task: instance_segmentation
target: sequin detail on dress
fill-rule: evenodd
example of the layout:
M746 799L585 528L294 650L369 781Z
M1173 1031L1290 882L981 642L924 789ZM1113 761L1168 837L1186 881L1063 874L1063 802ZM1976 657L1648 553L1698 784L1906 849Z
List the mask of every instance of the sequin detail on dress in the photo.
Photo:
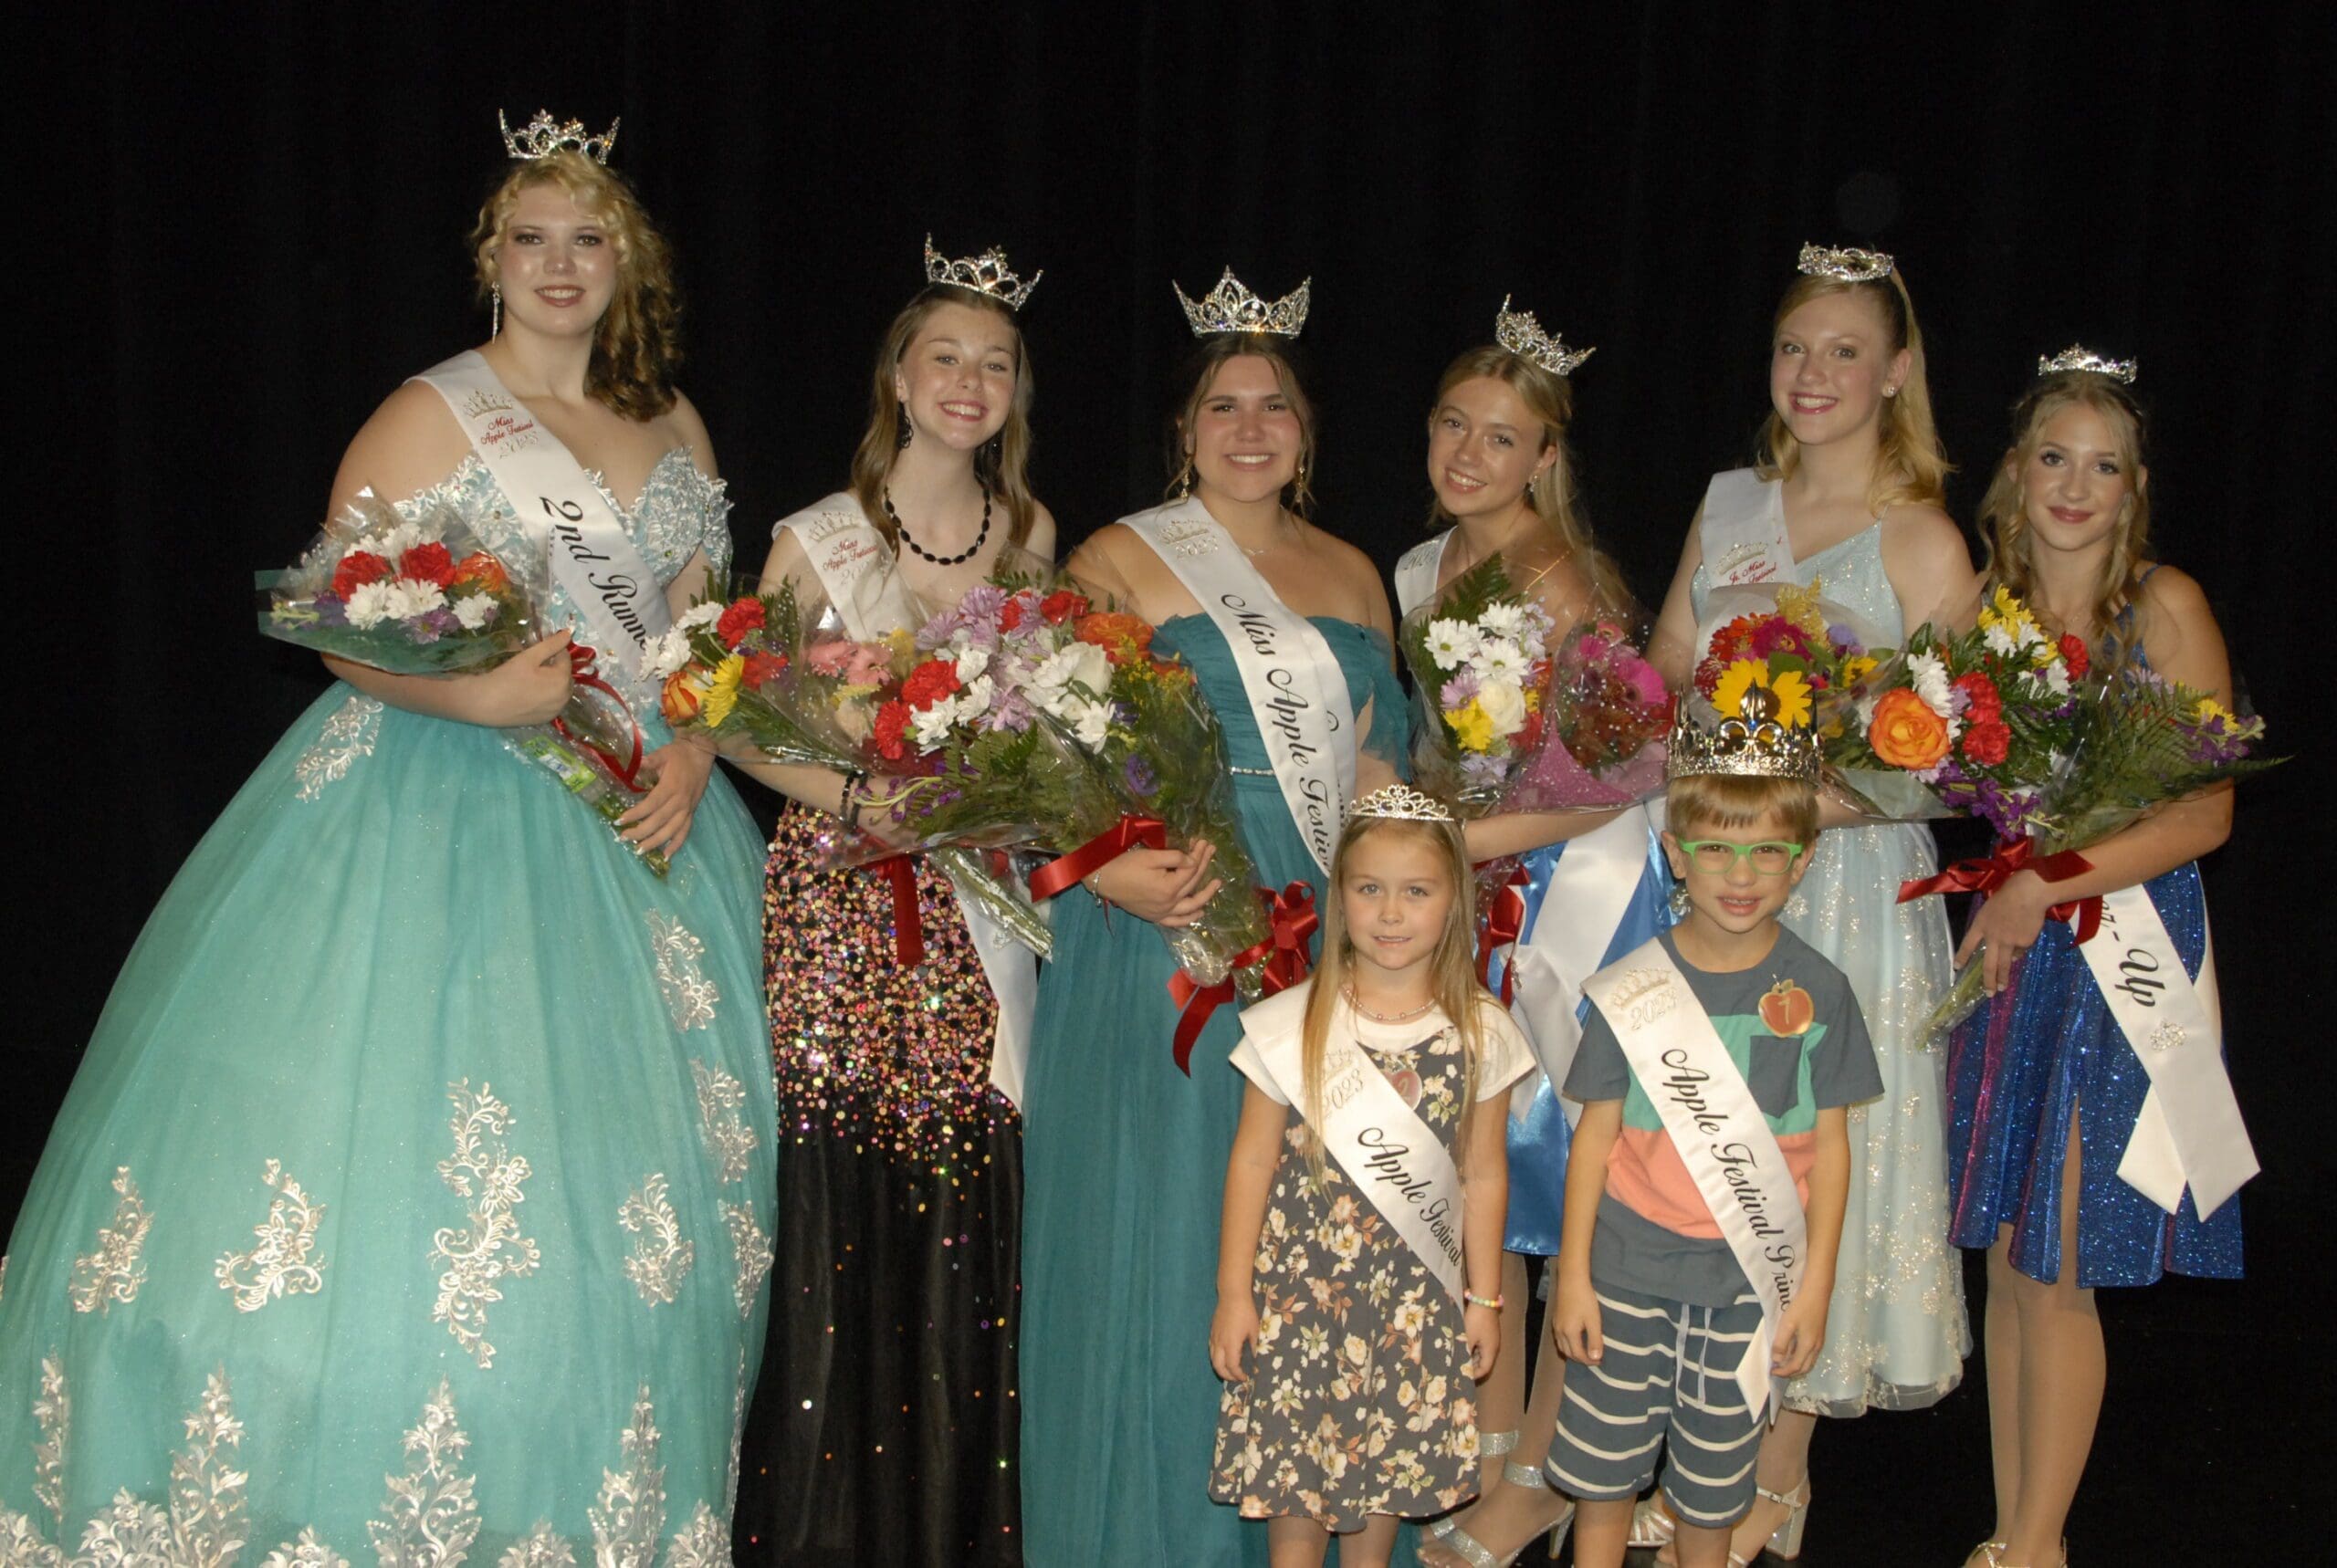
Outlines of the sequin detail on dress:
M491 1368L495 1348L485 1337L487 1306L504 1298L497 1282L533 1273L541 1257L535 1240L519 1234L515 1210L525 1196L521 1186L532 1173L527 1159L511 1154L504 1139L513 1118L509 1107L495 1097L485 1082L474 1094L466 1078L449 1086L456 1153L437 1166L439 1176L458 1196L472 1200L467 1227L442 1228L435 1234L430 1260L445 1263L432 1320L444 1322L481 1369Z
M233 1291L237 1311L250 1313L284 1296L321 1291L325 1258L309 1259L327 1206L311 1202L299 1183L285 1174L277 1159L266 1161L263 1183L278 1195L269 1204L266 1219L254 1229L257 1244L248 1252L229 1251L217 1260L214 1272L222 1289Z
M356 760L373 752L383 707L378 699L353 694L320 728L318 737L296 762L297 799L312 802L331 784L344 778Z
M263 1562L260 1568L351 1568L349 1562L331 1550L318 1535L313 1528L305 1528L295 1542L278 1547Z
M65 1523L65 1463L69 1442L71 1404L60 1360L55 1349L41 1362L41 1390L32 1407L42 1439L35 1446L34 1491L37 1500L48 1509L61 1533Z
M622 1470L606 1471L597 1503L587 1511L593 1531L595 1568L654 1568L665 1515L665 1471L660 1461L660 1437L648 1386L645 1382L636 1395L631 1423L621 1437Z
M507 1550L498 1563L498 1568L574 1568L576 1561L573 1550L568 1542L557 1533L548 1521L540 1521L529 1535Z
M703 943L676 919L659 911L651 911L646 917L657 981L676 1031L707 1028L714 1020L721 992L705 976L698 961L705 951Z
M773 1264L775 1255L770 1239L760 1228L750 1206L725 1201L719 1207L732 1242L736 1269L734 1292L741 1317L750 1314L763 1281Z
M381 1512L366 1525L382 1568L453 1568L464 1561L480 1529L473 1477L459 1473L470 1441L459 1425L449 1384L443 1378L424 1406L420 1424L404 1433L403 1448L410 1460L405 1475L386 1477L386 1492Z
M738 1079L720 1069L695 1060L691 1063L704 1141L716 1165L718 1182L726 1186L743 1178L749 1170L749 1157L758 1142L753 1130L747 1125L742 1113L746 1100L745 1087Z
M619 1207L618 1222L626 1230L643 1237L632 1249L622 1267L645 1303L672 1303L695 1262L695 1244L682 1237L678 1217L668 1199L668 1180L663 1173L654 1173Z
M112 1303L133 1301L146 1276L141 1252L153 1221L126 1166L118 1167L111 1185L119 1198L110 1224L98 1231L96 1249L77 1258L68 1294L78 1312L107 1314Z

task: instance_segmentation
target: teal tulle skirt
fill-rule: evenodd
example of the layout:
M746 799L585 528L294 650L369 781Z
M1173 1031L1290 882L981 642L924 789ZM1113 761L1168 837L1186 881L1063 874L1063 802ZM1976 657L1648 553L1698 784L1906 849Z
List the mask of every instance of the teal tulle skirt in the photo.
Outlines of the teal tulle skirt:
M726 1562L739 1423L758 1368L775 1193L772 1089L758 969L760 836L725 781L712 781L669 879L660 882L498 733L387 708L336 685L278 744L181 870L121 973L18 1217L0 1291L0 1558L59 1545L69 1557L94 1529L125 1541L178 1539L168 1561L212 1561L198 1549L244 1538L246 1563L303 1540L357 1562L402 1545L440 1563L450 1542L484 1563L532 1537L530 1563L632 1550L683 1563Z

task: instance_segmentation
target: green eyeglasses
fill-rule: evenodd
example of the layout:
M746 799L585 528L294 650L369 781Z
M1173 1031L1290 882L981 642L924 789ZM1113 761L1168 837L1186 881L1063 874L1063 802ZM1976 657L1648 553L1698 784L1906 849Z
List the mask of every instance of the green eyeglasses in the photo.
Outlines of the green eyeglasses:
M1738 862L1749 859L1756 873L1765 876L1783 875L1806 848L1803 843L1772 840L1745 845L1724 841L1675 841L1697 870L1710 873L1725 874L1733 872Z

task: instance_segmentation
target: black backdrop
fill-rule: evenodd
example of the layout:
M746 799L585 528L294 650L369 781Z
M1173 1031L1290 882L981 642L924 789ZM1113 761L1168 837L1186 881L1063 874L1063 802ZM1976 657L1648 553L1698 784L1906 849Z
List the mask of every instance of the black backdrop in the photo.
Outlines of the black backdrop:
M484 335L460 237L502 161L494 111L624 119L617 158L676 244L689 306L686 373L732 485L743 560L759 560L768 521L836 485L864 414L869 357L887 316L917 285L923 233L956 255L997 242L1047 276L1026 316L1038 384L1036 480L1070 538L1159 495L1162 378L1186 340L1168 280L1201 291L1228 260L1263 292L1315 278L1311 346L1326 416L1320 517L1390 563L1425 515L1420 416L1443 361L1485 338L1504 293L1599 353L1580 373L1577 441L1593 523L1652 602L1709 471L1745 461L1762 413L1767 316L1803 239L1878 244L1900 256L1924 324L1958 515L1968 517L2033 358L2074 340L2140 358L2159 424L2153 488L2164 553L2204 580L2291 767L2246 788L2234 841L2211 864L2234 1071L2268 1170L2246 1193L2253 1280L2239 1286L2170 1285L2113 1310L2112 1420L2172 1421L2187 1394L2132 1388L2117 1312L2161 1326L2170 1364L2220 1343L2246 1385L2200 1384L2235 1459L2203 1500L2154 1465L2127 1500L2209 1522L2289 1489L2258 1394L2303 1331L2286 1288L2308 1281L2328 1179L2327 964L2304 940L2330 839L2311 828L2331 320L2332 58L2321 5L2288 5L2127 11L2109 26L2027 8L1654 5L1447 7L1144 5L1065 8L280 6L100 9L15 56L14 283L19 329L57 339L47 413L18 424L16 537L52 560L36 574L16 794L35 803L14 858L19 925L0 1204L13 1207L115 970L175 868L263 751L324 682L313 664L252 634L248 572L284 560L308 536L347 436L400 378ZM2112 1527L2099 1474L2080 1517L2097 1555ZM1937 1509L1944 1529L1979 1531L1986 1509L1971 1495Z

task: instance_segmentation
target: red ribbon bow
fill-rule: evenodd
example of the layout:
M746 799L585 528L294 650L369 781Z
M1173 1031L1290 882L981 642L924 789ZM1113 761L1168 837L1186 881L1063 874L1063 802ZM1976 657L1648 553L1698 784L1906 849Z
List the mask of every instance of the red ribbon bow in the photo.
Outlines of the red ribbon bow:
M1265 908L1271 929L1270 936L1232 956L1227 978L1204 988L1182 968L1168 977L1168 988L1180 1013L1171 1047L1179 1070L1189 1076L1189 1056L1213 1011L1237 996L1232 974L1262 962L1261 991L1273 996L1305 978L1309 969L1306 944L1319 924L1312 886L1302 881L1293 881L1278 894L1263 888L1255 889Z
M630 736L630 758L621 764L616 756L571 727L562 716L552 719L551 726L558 733L597 757L615 778L634 793L645 792L637 779L644 758L643 734L622 695L595 672L596 651L588 645L571 642L568 649L571 665L571 678L576 684L603 693L624 716Z
M2036 855L2034 840L2024 839L1997 846L1996 852L1987 858L1958 862L1934 876L1902 883L1897 901L1902 903L1934 894L1975 892L1989 895L2021 870L2031 872L2049 883L2070 880L2094 868L2074 849L2043 856ZM2048 909L2046 917L2071 923L2078 944L2090 940L2098 932L2101 916L2102 899L2097 895L2054 904Z
M1513 866L1510 875L1501 883L1488 905L1477 953L1477 973L1481 985L1489 985L1490 965L1495 949L1515 944L1521 934L1525 913L1524 897L1518 890L1531 881L1523 863ZM1505 965L1500 986L1500 999L1505 1008L1512 1002L1514 991L1514 953Z
M922 963L925 954L914 858L906 854L895 854L869 862L869 871L886 874L891 884L896 961L903 967L913 967Z
M1129 850L1140 846L1160 851L1166 848L1166 823L1153 817L1127 814L1113 826L1074 851L1032 872L1027 882L1033 900L1043 901L1060 894Z

